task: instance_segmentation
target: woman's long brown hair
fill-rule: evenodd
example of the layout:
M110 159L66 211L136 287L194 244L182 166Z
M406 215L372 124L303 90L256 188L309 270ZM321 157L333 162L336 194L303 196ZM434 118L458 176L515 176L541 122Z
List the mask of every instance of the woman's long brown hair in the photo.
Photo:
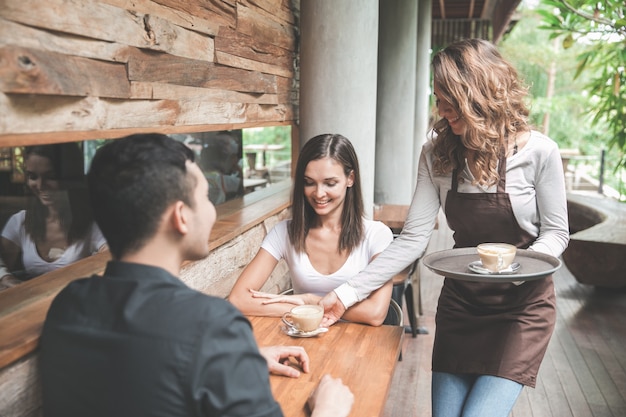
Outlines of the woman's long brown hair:
M494 45L489 42L478 39L468 39L451 44L433 57L433 66L434 82L440 90L440 99L448 101L466 124L466 133L462 136L455 135L444 117L433 125L437 136L434 142L434 169L437 174L446 174L464 165L465 150L475 151L475 172L478 173L475 183L482 185L492 185L498 181L497 164L501 152L507 149L507 140L514 137L517 133L529 130L528 121L529 112L524 101L528 90L520 83L516 70L500 54Z
M341 230L338 248L339 252L351 251L359 245L364 236L363 217L364 210L360 180L360 173L357 155L350 141L342 135L336 134L324 134L315 137L306 142L301 151L297 162L292 193L292 219L289 224L288 229L289 238L296 251L301 253L305 251L305 242L310 228L314 226L317 219L317 215L304 196L304 176L306 168L309 162L327 157L336 161L342 165L344 173L347 177L352 171L354 175L354 184L347 189L341 219Z
M24 153L25 161L32 155L37 155L49 159L53 167L55 180L59 181L61 190L66 193L67 199L61 202L62 206L58 208L62 230L67 234L68 245L82 239L86 236L93 224L93 216L89 202L84 171L83 155L78 145L73 142L59 144L30 146L25 148ZM46 241L46 219L48 215L48 208L42 204L38 198L33 197L28 200L24 226L26 233L36 242Z

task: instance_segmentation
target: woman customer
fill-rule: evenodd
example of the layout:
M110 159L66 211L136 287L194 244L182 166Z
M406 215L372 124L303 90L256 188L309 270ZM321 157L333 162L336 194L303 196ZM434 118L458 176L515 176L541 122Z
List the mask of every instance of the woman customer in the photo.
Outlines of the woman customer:
M5 267L1 277L3 281L16 282L15 278L26 280L67 265L92 254L107 249L106 242L93 220L88 202L84 177L83 156L76 142L62 144L27 146L24 151L24 169L27 189L31 195L27 208L11 216L4 228L0 240L0 251Z
M346 307L365 296L392 276L423 255L440 208L444 209L448 225L454 231L455 248L472 247L485 242L504 242L557 257L566 249L569 237L565 186L561 160L556 143L539 132L531 130L524 101L527 91L521 84L514 68L504 60L494 45L486 41L471 39L452 44L433 57L434 92L440 118L433 127L437 137L423 146L419 165L417 186L402 233L367 269L322 299L326 312L325 324L332 324ZM520 283L484 283L445 279L438 303L433 354L432 403L434 417L462 416L507 417L524 385L534 387L539 367L549 342L555 324L555 297L552 277Z
M279 316L293 308L294 304L316 304L322 296L360 271L380 253L391 241L393 237L389 228L382 223L363 218L363 206L358 161L355 150L348 139L338 134L323 134L310 139L303 147L297 162L292 195L292 219L278 223L265 238L260 249L255 257L242 273L228 299L246 315ZM343 315L343 319L373 325L382 324L388 312L392 288L392 282L388 281L366 299L351 308ZM285 259L291 273L294 295L276 295L259 292L281 259Z

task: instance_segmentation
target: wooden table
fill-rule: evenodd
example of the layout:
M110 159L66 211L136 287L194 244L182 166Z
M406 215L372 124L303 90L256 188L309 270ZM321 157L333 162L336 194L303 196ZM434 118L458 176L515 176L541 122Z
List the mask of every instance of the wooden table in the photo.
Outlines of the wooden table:
M350 416L367 417L380 416L383 412L395 367L398 362L403 335L403 328L398 326L387 326L375 327L352 323L340 322L330 327L329 332L312 338L292 338L282 332L280 318L264 317L249 317L253 327L254 334L260 346L283 345L297 345L305 348L310 358L311 364L309 374L303 374L298 378L293 378L271 375L270 379L273 395L279 403L286 417L302 417L310 415L305 402L324 374L329 373L334 377L339 377L349 386L355 397L354 405Z
M392 230L394 234L399 234L403 227L408 213L409 205L399 205L386 204L380 205L374 207L373 219L382 222Z
M404 223L407 217L410 206L408 205L401 205L386 204L382 205L377 205L374 207L373 220L381 221L391 229L394 234L399 234L404 226ZM434 229L438 229L438 221L435 221Z

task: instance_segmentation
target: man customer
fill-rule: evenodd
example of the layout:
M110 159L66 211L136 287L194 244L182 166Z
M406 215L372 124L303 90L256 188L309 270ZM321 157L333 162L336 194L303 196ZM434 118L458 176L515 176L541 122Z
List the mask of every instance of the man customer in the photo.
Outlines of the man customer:
M208 185L190 149L163 134L134 135L110 142L97 151L88 175L89 192L95 219L107 241L113 260L108 263L103 277L95 276L72 282L54 299L45 321L41 339L41 366L44 416L48 417L97 416L283 416L270 391L268 370L281 375L298 376L299 372L283 363L292 356L306 373L310 363L304 350L298 347L275 347L258 350L248 320L228 302L190 289L178 277L183 260L199 260L209 255L209 236L216 217L215 209L208 199ZM340 380L325 376L309 402L315 416L348 416L353 400L353 394Z

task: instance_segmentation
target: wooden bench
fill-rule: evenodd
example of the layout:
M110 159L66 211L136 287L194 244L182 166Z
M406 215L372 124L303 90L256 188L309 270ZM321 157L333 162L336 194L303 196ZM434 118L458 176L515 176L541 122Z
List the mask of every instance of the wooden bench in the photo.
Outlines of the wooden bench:
M580 283L602 287L615 288L626 287L626 204L600 195L574 194L568 194L568 204L570 235L569 245L563 255L563 260L568 268Z

